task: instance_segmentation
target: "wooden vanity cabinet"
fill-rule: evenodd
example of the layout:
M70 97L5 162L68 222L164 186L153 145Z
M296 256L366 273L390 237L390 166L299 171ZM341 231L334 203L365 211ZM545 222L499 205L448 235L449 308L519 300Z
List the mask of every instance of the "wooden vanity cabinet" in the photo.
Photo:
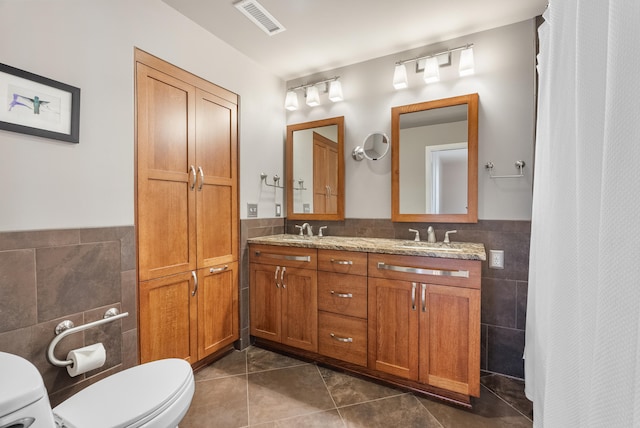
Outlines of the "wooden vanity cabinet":
M250 245L250 315L251 319L250 334L268 340L308 351L317 352L318 347L317 278L316 272L317 264L317 253L315 249L276 246Z
M465 395L480 396L480 284L481 266L479 261L377 254L370 254L368 268L369 281L368 286L368 368Z
M320 249L318 253L318 284L319 354L366 367L367 359L367 253L343 251L325 250Z

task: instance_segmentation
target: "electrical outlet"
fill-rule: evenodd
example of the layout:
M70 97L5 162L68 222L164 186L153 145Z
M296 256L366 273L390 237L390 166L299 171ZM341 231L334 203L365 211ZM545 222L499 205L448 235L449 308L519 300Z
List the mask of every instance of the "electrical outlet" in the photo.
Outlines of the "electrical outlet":
M254 203L248 203L247 206L247 217L257 217L258 215L258 205Z
M497 269L504 269L504 251L502 250L490 250L489 265L490 268Z
M281 206L281 204L276 204L275 207L275 215L276 217L280 217L282 213Z

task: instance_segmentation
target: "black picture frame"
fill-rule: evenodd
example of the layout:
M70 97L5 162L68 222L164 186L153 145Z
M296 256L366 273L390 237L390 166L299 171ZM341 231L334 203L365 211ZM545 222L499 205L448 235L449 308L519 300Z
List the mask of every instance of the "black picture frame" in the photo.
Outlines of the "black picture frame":
M79 143L80 89L76 87L0 63L0 99L3 105L0 109L0 129L73 143Z

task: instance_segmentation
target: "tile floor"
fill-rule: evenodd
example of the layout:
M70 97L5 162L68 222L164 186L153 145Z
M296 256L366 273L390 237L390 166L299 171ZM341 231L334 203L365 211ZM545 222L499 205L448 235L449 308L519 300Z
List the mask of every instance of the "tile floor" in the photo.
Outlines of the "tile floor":
M218 361L198 371L195 376L196 390L190 409L181 424L180 428L229 428L252 427L272 428L289 427L397 427L444 428L457 428L532 427L532 404L524 397L522 381L495 375L482 376L481 398L473 400L473 410L466 410L399 390L381 385L255 347L250 347L242 351L234 351Z

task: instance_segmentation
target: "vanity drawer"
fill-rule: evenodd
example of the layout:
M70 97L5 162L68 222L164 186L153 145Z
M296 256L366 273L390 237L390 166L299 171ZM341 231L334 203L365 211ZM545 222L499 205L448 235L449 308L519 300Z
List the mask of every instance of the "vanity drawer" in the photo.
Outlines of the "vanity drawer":
M249 258L251 263L256 263L281 266L295 267L305 269L317 269L317 250L308 248L283 246L255 244L249 245Z
M362 276L350 275L319 271L317 274L318 282L318 309L324 311L362 318L367 318L367 277Z
M329 250L318 250L318 270L347 274L367 276L367 253L349 251Z
M367 321L355 318L323 312L318 312L319 339L319 353L326 356L359 365L363 366L367 366Z
M469 288L480 288L481 266L481 261L472 260L441 258L417 256L392 255L382 254L369 254L369 260L368 273L369 277L373 277L422 283L432 283Z

